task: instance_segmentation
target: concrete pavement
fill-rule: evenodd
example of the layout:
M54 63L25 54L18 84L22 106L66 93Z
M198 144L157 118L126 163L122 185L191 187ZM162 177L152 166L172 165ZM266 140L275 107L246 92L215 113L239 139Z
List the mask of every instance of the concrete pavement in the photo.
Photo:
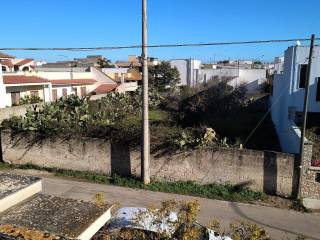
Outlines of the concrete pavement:
M93 200L96 193L100 192L104 193L106 201L112 203L120 203L121 206L156 206L164 200L174 199L178 201L200 200L201 208L199 217L199 221L204 224L208 223L211 219L218 219L224 226L234 221L241 220L250 221L264 226L275 239L286 239L286 237L292 237L296 235L301 235L315 239L320 239L320 214L312 214L274 208L255 205L227 202L194 197L185 196L173 194L163 193L105 185L82 182L53 178L43 178L43 192L63 197L87 200Z
M133 189L107 185L76 181L54 177L40 175L43 179L43 193L50 194L62 197L86 200L93 200L96 193L100 192L104 194L105 198L108 203L120 203L121 206L156 206L165 200L174 199L178 201L183 201L198 200L201 205L201 209L199 217L199 222L205 224L214 219L219 220L223 227L232 222L242 220L249 221L263 226L270 234L275 239L287 239L287 237L294 239L295 236L300 235L307 237L309 239L320 239L320 214L303 213L290 210L274 208L256 205L245 204L214 200L181 195L164 193L147 191L138 189Z

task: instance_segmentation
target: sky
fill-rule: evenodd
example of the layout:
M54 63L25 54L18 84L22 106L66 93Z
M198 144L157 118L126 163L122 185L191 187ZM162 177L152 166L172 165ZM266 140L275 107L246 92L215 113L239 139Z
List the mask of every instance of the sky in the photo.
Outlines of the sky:
M148 0L148 38L150 44L202 43L209 42L239 41L298 38L309 38L313 32L320 38L320 19L319 14L320 4L319 0L196 0ZM1 26L0 47L87 47L137 45L141 44L141 0L33 0L29 1L15 0L1 1L0 13ZM150 49L148 55L162 59L191 58L199 59L205 62L227 59L252 59L266 61L271 61L276 56L281 56L286 48L296 43L290 43L255 45L171 48L161 49ZM18 51L6 52L19 57L29 57L46 61L69 60L75 57L83 57L87 55L100 54L112 60L126 60L128 54L140 55L140 49L83 52L49 51L38 52L32 51Z

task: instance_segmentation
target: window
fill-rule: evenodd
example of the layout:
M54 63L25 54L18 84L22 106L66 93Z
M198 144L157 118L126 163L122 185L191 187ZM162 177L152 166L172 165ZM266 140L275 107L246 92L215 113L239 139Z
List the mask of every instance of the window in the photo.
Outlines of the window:
M81 96L86 96L86 87L81 87L80 90L81 92Z
M2 71L5 72L7 71L7 68L4 66L2 66Z
M52 100L55 101L57 100L57 89L52 89Z
M22 71L25 71L23 72L29 71L29 67L25 66L26 67L23 67Z
M307 80L307 71L308 65L306 64L301 64L300 67L300 75L299 88L305 88Z
M63 96L66 97L67 97L68 93L67 95L67 88L63 88L62 91Z
M75 87L73 88L74 94L74 95L78 96L78 91L77 87Z
M320 102L320 77L317 77L317 88L316 101Z
M35 97L39 97L39 91L35 90L31 91L30 90L30 95Z
M11 92L11 101L13 106L19 105L20 101L20 92Z

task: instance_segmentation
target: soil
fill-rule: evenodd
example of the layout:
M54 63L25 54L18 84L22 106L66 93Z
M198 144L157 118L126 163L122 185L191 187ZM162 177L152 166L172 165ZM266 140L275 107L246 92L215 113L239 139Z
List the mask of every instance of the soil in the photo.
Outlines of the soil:
M98 205L94 203L84 201L67 199L46 195L40 194L35 197L9 210L0 216L0 224L17 226L20 227L25 227L29 229L36 229L43 232L47 232L59 236L63 236L71 238L76 238L83 232L101 215L111 207L108 205Z
M36 177L30 176L16 175L8 173L0 173L0 199L2 199L13 193L14 193L34 183L40 180L41 179Z

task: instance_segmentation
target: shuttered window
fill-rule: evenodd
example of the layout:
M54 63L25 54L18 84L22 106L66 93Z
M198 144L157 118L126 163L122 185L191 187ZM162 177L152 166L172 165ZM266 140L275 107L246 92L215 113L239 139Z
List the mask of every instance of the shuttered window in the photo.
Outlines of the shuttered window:
M317 90L316 101L320 102L320 77L317 77Z
M301 64L300 67L300 73L299 88L305 88L307 80L307 66L309 65L305 64Z

